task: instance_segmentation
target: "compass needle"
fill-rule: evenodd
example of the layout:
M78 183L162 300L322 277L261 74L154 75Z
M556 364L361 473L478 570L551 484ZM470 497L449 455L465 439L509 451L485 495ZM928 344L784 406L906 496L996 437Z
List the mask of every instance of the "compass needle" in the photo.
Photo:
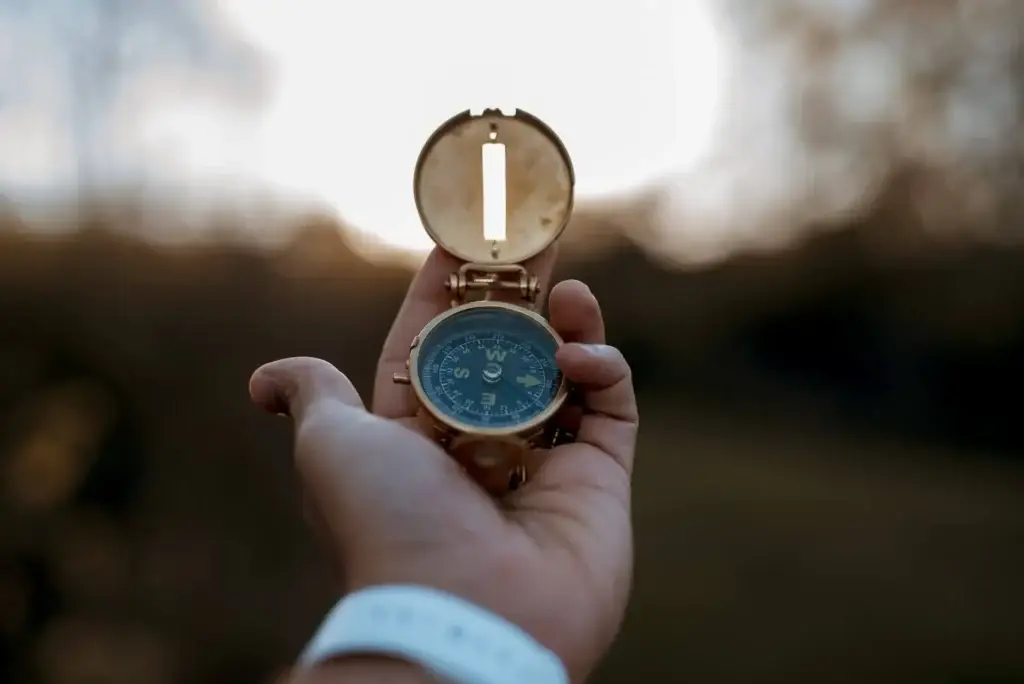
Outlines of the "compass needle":
M527 388L531 388L542 382L532 375L523 375L517 377L516 381L522 385Z

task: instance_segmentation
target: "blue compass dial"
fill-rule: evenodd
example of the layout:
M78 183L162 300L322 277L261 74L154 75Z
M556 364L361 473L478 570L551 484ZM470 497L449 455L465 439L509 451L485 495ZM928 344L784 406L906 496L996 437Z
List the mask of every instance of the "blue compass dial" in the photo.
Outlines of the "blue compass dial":
M548 408L558 395L563 378L553 358L559 342L542 324L527 315L508 308L495 306L466 309L447 318L429 332L420 343L417 368L418 379L426 398L438 412L467 425L484 428L508 428L528 422Z

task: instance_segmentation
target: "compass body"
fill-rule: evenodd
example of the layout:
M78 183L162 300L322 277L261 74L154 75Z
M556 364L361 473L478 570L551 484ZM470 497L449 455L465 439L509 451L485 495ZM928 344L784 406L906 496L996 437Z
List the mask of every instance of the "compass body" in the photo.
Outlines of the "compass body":
M489 109L480 114L462 112L440 126L423 146L414 174L414 196L423 227L439 247L463 262L440 286L450 294L452 307L429 322L411 345L407 373L395 373L395 382L412 385L427 432L433 435L475 480L497 495L526 481L533 456L573 438L553 420L568 396L567 384L554 359L562 340L547 321L534 310L542 286L539 276L528 271L529 260L554 243L566 227L573 208L574 171L565 148L554 132L538 119L518 109L512 115Z

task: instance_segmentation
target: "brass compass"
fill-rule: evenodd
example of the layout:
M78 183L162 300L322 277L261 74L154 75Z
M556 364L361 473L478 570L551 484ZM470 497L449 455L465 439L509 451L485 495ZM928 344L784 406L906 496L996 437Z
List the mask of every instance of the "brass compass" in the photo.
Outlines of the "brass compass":
M395 382L410 384L421 408L420 414L437 440L468 470L501 489L518 487L528 476L527 456L532 449L549 447L566 437L550 423L567 398L567 384L555 361L555 352L563 340L535 309L540 280L522 264L557 240L572 213L574 176L570 158L558 137L542 121L520 110L508 115L493 109L479 114L461 113L440 126L426 142L415 167L414 194L422 224L436 245L465 263L442 284L451 295L452 307L429 322L412 343L407 374L396 374Z

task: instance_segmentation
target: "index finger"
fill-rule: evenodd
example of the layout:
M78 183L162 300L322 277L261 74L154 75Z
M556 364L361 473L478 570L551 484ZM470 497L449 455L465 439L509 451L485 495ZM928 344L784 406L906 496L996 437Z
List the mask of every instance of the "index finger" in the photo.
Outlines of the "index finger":
M375 414L388 418L401 418L415 415L417 406L409 386L393 383L393 375L405 371L412 341L431 320L451 307L451 296L446 287L448 276L456 272L463 263L437 246L431 253L413 280L385 342L376 372L372 409ZM556 247L552 245L523 265L540 280L540 292L537 298L537 308L541 306L549 284L556 257Z

